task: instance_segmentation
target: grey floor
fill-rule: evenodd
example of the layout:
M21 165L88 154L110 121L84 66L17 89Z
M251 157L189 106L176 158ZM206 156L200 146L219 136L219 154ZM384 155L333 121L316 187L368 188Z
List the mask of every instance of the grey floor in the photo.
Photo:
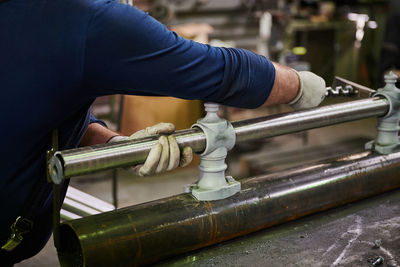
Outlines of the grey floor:
M400 266L400 242L398 238L400 231L400 193L396 192L391 195L383 196L303 219L228 242L160 263L161 266L182 266L186 265L201 266L279 266L370 266L366 258L381 255L386 258L385 266ZM181 193L184 185L195 182L199 173L194 166L181 170L152 177L143 178L131 176L128 172L121 170L119 182L119 208ZM376 135L376 119L370 119L309 131L309 146L328 144L349 140L370 140ZM111 203L111 188L110 173L97 175L97 178L89 177L76 178L71 181L72 185L86 192ZM293 150L299 153L304 149L302 135L292 135L275 138L264 143L264 148L272 150ZM17 267L36 266L59 266L55 250L51 239L44 250L36 256L17 265ZM231 160L230 173L239 176L246 175L247 170L241 163L245 157L251 157L252 153L244 153L244 155ZM382 239L384 243L380 249L371 251L371 242L377 239ZM374 216L368 216L375 211L369 209L369 207L382 207L384 211ZM356 144L357 150L362 149L362 141ZM387 236L397 231L397 236ZM385 229L382 233L377 229ZM390 248L385 247L391 244Z

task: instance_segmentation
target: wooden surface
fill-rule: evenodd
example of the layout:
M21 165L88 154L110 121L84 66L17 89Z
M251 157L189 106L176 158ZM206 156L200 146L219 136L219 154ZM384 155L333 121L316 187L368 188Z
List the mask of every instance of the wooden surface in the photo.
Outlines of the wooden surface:
M161 122L170 122L175 124L177 130L189 128L193 124L203 115L203 109L201 101L191 101L168 97L155 97L133 96L125 96L124 101L124 105L121 126L121 132L125 135L129 135L134 132Z

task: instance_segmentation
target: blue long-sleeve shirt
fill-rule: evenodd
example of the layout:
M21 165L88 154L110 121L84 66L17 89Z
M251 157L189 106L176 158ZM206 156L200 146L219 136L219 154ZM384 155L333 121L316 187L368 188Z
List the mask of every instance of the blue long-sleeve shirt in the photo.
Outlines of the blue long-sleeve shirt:
M131 6L121 4L114 0L11 0L0 4L0 89L2 93L0 108L2 123L0 134L1 146L0 175L0 203L1 207L0 242L4 243L9 235L9 227L20 211L37 179L44 179L46 162L45 151L51 147L51 131L57 128L60 133L60 149L72 148L77 146L89 122L88 109L96 97L113 94L172 96L187 99L200 99L237 107L254 108L265 102L273 86L275 75L275 69L269 60L246 50L211 47L181 38L148 15ZM37 207L37 212L34 232L27 237L25 242L13 252L12 257L26 257L38 251L47 240L51 229L51 194L43 207Z

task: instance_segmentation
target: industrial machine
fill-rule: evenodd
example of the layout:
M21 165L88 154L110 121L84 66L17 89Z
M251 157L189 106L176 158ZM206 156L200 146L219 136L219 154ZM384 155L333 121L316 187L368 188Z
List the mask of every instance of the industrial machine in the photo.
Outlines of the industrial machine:
M357 93L365 98L343 103L230 123L217 115L218 104L206 104L207 115L191 128L174 133L180 147L190 146L200 157L200 176L198 182L187 187L184 193L171 197L65 222L60 225L59 212L55 214L54 238L62 266L134 266L153 263L159 260L201 248L279 224L395 189L400 187L400 145L399 136L400 104L400 90L394 86L398 77L391 73L385 76L386 87L374 91L342 79L345 86L326 89L328 95ZM225 157L234 144L265 138L376 116L379 117L377 138L365 145L365 151L289 169L281 172L238 180L225 175ZM58 187L62 180L92 172L142 163L157 140L157 135L141 139L55 152L48 164L50 177L54 184L55 212L60 206Z

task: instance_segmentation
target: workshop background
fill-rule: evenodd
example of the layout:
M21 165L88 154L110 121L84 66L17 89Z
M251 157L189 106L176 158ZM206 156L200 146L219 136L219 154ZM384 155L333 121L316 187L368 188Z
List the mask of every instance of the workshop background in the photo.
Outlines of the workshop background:
M217 46L245 48L266 56L272 60L299 70L309 70L323 77L329 86L338 76L374 89L383 86L383 74L391 70L400 75L399 45L400 33L400 1L374 0L340 0L336 1L298 0L135 0L122 2L146 11L182 36L200 42ZM305 218L214 246L161 262L160 266L367 266L380 257L384 258L380 266L400 266L400 191L390 193ZM334 126L238 145L229 156L228 173L236 179L280 171L290 167L343 154L362 151L366 142L376 138L376 119L366 119ZM119 208L146 202L181 193L186 185L196 182L198 175L197 165L199 161L196 157L194 162L185 168L152 177L135 177L128 170L122 169L82 176L71 180L71 186ZM204 115L202 102L162 97L118 96L99 97L92 107L93 113L110 127L127 135L159 122L173 122L179 130L188 128ZM230 120L240 120L290 111L287 106L281 106L251 110L223 107L220 114ZM40 255L16 265L17 267L34 266L60 266L52 238ZM345 97L328 98L323 105L352 100ZM355 236L355 224L361 232ZM383 224L386 233L380 230Z

